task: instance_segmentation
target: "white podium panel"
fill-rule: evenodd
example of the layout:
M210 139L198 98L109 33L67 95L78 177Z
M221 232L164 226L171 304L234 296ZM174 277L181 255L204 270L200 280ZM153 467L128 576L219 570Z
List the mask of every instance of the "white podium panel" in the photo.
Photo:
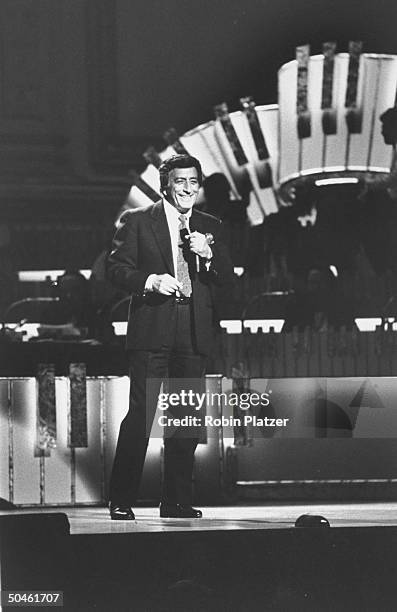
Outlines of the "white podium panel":
M69 388L69 382L67 378L57 378L55 382L56 404L56 418L57 428L56 447L51 450L49 456L43 458L43 482L44 486L42 503L51 504L59 504L63 503L67 504L71 502L72 479L72 465L71 450L68 446L69 408L68 396Z
M88 377L86 381L87 398L86 407L87 447L75 447L70 446L71 418L69 378L56 376L55 385L56 439L55 446L40 453L37 449L38 406L37 401L37 383L35 378L0 379L0 496L18 505L69 505L102 504L107 502L107 490L120 424L128 410L129 377ZM161 493L163 439L158 436L150 437L140 491L140 500L158 501ZM202 490L206 480L211 480L212 491L219 486L219 479L211 469L212 463L219 472L219 440L209 437L206 444L199 445L196 478L197 487ZM209 385L220 377L208 377Z
M196 503L218 503L224 499L226 490L234 482L307 482L396 478L397 444L396 377L342 378L302 378L233 380L217 375L206 376L204 412L200 412L200 418L207 418L204 438L198 446L195 457L194 486ZM107 500L107 488L120 424L128 410L129 378L100 377L87 379L87 447L70 447L70 424L69 379L56 378L56 446L40 454L37 450L37 379L0 379L0 496L18 505L69 505L104 504ZM162 432L157 428L150 440L140 492L140 499L156 503L160 498L162 474ZM258 407L257 399L269 393L270 403ZM243 401L244 409L236 410L236 397ZM256 406L252 407L246 394L256 398ZM231 452L236 461L232 467L227 463ZM244 416L255 417L263 421L244 421ZM212 399L221 395L221 402Z
M10 433L11 452L10 463L12 467L12 480L13 500L15 504L40 503L41 473L40 459L35 457L36 435L37 422L36 379L16 379L11 386L11 395L10 402L11 406Z
M256 425L251 422L240 431L229 427L224 430L224 444L229 447L235 445L238 466L237 481L252 481L298 481L345 480L352 481L397 478L397 442L396 377L347 377L338 378L252 379L246 382L245 392L258 394L270 391L270 404L266 407L249 409L246 414L268 419L268 426L258 420ZM230 394L236 388L231 380L224 380L223 389ZM275 426L277 420L288 420L284 425Z

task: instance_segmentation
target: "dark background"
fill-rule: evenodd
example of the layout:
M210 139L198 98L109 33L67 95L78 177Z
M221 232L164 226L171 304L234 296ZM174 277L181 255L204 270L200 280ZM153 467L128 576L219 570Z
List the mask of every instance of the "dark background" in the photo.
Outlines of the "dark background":
M119 74L120 129L124 135L135 137L143 142L152 140L171 124L182 132L212 118L212 106L226 100L231 111L238 108L238 99L244 95L252 95L257 104L277 103L277 72L282 64L294 58L296 45L310 44L312 54L321 53L323 41L337 41L338 51L348 51L348 40L363 40L365 52L397 53L397 41L394 27L397 22L397 3L392 1L290 0L237 0L159 1L119 3L118 22L118 47L122 66L129 66L128 74Z
M75 183L104 184L112 176L124 177L129 168L143 169L142 153L149 144L164 147L161 133L172 125L181 133L213 118L213 105L226 101L231 111L237 109L240 96L252 95L257 104L277 103L277 72L281 65L294 58L296 45L310 44L312 54L320 53L323 41L337 41L337 51L348 51L348 40L363 40L364 52L397 53L397 3L393 0L344 0L199 0L2 0L0 7L0 59L1 81L0 108L0 175L2 186L28 180L38 183Z

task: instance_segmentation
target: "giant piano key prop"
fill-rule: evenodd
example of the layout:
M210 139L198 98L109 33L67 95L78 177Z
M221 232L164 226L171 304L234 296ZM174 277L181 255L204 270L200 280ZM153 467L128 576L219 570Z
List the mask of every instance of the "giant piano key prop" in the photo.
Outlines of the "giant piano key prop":
M128 200L131 207L141 206L150 203L147 198L150 189L160 197L159 175L157 170L160 163L171 155L188 153L198 158L202 165L204 178L218 172L224 174L229 183L231 199L237 199L249 193L248 217L253 225L261 223L266 215L277 211L278 207L273 178L277 170L278 114L276 105L264 106L256 106L252 99L248 97L240 99L242 110L230 113L225 102L214 107L215 119L193 129L178 137L176 130L171 128L163 135L169 147L158 153L151 146L144 154L145 159L150 163L140 177L135 177ZM151 193L152 202L157 199Z
M360 42L350 42L348 53L335 53L335 43L325 43L322 55L310 56L308 46L298 48L296 60L287 63L279 70L279 153L278 180L281 198L288 199L288 189L308 179L326 181L336 180L340 182L363 178L370 173L380 174L389 173L392 156L391 148L385 145L380 130L379 117L388 108L394 106L396 100L397 80L397 56L361 53L362 46Z
M96 399L93 395L92 382L86 380L85 364L70 364L69 377L56 377L53 364L40 364L37 378L22 378L0 379L0 401L1 459L0 496L18 505L31 504L49 505L58 504L95 503L103 499L103 439Z
M251 225L261 224L267 216L292 203L290 194L294 189L307 184L358 181L372 175L388 176L392 160L392 149L384 143L378 119L387 109L396 105L397 77L397 55L364 54L360 41L350 42L347 52L337 52L336 42L325 42L322 55L310 55L309 45L298 46L295 59L280 68L278 76L278 104L257 105L249 96L241 97L238 110L230 110L224 101L214 105L214 118L181 134L171 127L164 134L164 150L149 148L143 153L148 165L142 173L130 172L132 185L125 208L147 206L161 199L158 165L172 155L186 152L200 159L205 177L221 172L229 183L231 199L248 198L248 217ZM128 380L108 377L86 378L84 364L71 364L69 377L57 377L51 364L42 364L36 378L0 379L0 497L18 504L103 504L119 425L128 408ZM221 336L213 362L219 366L214 377L207 377L207 387L219 391L236 390L235 377L258 389L266 385L265 378L296 380L289 388L302 389L302 399L310 388L315 397L318 377L358 377L395 375L397 355L392 333L379 337L375 334L334 338L332 334L247 334ZM265 457L264 466L277 465L277 455L283 443L293 448L293 440L254 440L251 447L249 431L239 430L240 479L296 477L305 478L318 449L317 440L313 440L313 453L306 459L302 442L292 450L302 453L302 472L293 474L285 463L285 472L259 474L256 468ZM229 478L235 468L228 466L227 456L235 464L234 433L221 428L215 437L209 437L197 452L196 488L216 492ZM142 496L151 500L160 491L162 440L155 439L150 442L145 468ZM317 437L325 432L312 417L307 422L287 397L279 409L296 421L296 437ZM360 411L360 432L374 431L375 413ZM393 406L392 379L380 383L386 407ZM383 419L377 419L378 437L392 430ZM369 443L375 456L379 447L372 439ZM342 445L341 457L349 456L349 447ZM394 418L391 410L383 411L382 416ZM221 373L227 373L229 381L220 378ZM274 449L274 459L265 453Z
M240 98L240 110L230 111L225 103L215 105L213 119L180 135L172 127L163 134L167 147L158 152L151 148L144 155L149 164L141 176L135 176L128 202L129 207L143 206L160 198L158 167L161 161L174 154L187 152L200 160L205 177L221 172L229 181L231 199L249 197L248 216L251 225L261 224L267 215L277 212L280 206L291 204L291 190L304 181L355 182L370 175L386 176L389 172L392 158L390 147L386 146L380 131L379 116L396 103L397 78L397 55L364 53L361 41L351 41L346 52L337 52L336 42L324 42L322 54L311 56L308 44L297 47L296 58L281 67L278 76L278 104L258 105L248 96Z
M0 378L0 498L20 506L50 506L103 505L107 500L107 488L120 424L128 410L129 377L86 377L85 364L70 364L69 376L55 376L54 364L40 364L37 378ZM221 430L214 430L210 436L204 436L198 450L195 463L194 486L197 496L208 501L218 500L222 486L222 467L220 461L222 447ZM140 490L140 499L157 503L161 488L162 470L163 428L156 427L150 437ZM206 393L220 392L222 387L222 375L206 376ZM208 403L205 414L215 418L219 416L219 406ZM163 413L157 412L157 418Z

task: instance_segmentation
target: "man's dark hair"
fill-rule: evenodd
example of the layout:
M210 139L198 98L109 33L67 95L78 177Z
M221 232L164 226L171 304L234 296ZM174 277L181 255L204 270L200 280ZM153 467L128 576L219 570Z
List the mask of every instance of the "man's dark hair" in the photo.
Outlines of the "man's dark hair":
M162 191L167 187L170 173L172 169L179 168L196 168L197 172L199 185L203 184L202 183L202 172L201 165L198 159L194 157L187 154L180 155L175 155L169 158L162 163L159 168L160 176L160 186Z

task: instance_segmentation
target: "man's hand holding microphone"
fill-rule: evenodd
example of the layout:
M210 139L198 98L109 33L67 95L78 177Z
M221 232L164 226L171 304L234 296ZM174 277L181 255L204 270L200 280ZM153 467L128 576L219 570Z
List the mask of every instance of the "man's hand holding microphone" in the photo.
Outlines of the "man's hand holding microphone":
M199 257L200 257L209 261L212 257L212 251L210 245L213 241L213 237L212 234L203 234L194 230L194 232L185 234L185 240L189 242L189 250L196 255L196 269L198 273L200 269ZM151 274L148 278L145 287L145 291L148 292L153 291L165 295L170 295L181 290L182 286L180 282L176 278L166 272L165 274Z

